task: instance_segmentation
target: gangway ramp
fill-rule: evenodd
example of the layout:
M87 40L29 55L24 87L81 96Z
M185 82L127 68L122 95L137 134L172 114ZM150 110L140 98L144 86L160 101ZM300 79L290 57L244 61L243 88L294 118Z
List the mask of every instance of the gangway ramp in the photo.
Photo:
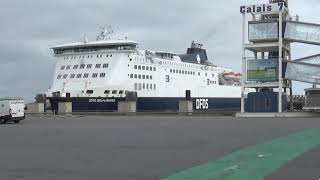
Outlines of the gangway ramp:
M303 82L315 84L320 84L320 54L312 56L311 56L299 59L292 61L284 61L288 64L287 65L285 76L286 79Z
M315 24L302 22L290 21L286 21L285 24L285 30L284 39L291 42L295 42L309 44L316 45L320 45L320 26L319 24Z

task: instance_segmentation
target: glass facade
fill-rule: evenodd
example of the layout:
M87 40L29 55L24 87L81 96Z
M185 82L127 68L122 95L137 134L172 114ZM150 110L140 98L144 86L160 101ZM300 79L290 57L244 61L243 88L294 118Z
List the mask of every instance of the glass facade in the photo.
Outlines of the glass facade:
M253 41L269 40L273 40L278 39L278 22L265 22L263 23L249 23L248 33L249 41Z

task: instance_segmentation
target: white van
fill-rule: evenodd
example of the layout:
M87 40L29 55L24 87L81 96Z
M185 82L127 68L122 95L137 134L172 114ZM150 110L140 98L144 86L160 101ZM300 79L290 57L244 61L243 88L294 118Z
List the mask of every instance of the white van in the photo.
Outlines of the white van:
M0 122L2 123L6 123L10 121L13 121L14 123L18 123L22 120L25 119L25 104L23 99L19 98L0 98Z

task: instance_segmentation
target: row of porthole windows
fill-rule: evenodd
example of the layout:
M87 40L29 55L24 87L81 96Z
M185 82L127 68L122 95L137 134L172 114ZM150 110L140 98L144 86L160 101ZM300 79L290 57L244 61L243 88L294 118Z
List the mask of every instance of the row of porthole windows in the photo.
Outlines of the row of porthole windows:
M170 69L170 73L184 74L189 75L195 75L195 72L190 71L180 70Z
M156 84L139 83L134 83L134 90L138 91L145 90L156 90Z
M148 66L134 65L134 69L141 70L154 71L156 71L156 67L153 67L149 66L151 67Z
M115 95L116 94L122 95L127 93L125 92L129 92L128 91L118 90L120 91L116 90L111 90L113 91L109 90L106 90L105 89L104 94L108 94L107 95L111 93L111 94ZM86 93L88 94L92 94L95 92L92 90L87 90Z
M86 56L73 56L69 57L68 55L68 57L64 57L64 60L69 60L67 59L73 60L74 58L74 60L78 58L77 57L79 58L78 59L91 58L95 57L94 55L86 55ZM96 57L98 58L103 58L103 55L97 55ZM108 53L106 56L107 58L112 57L112 54L109 55Z
M133 79L145 79L150 80L148 79L152 80L153 79L152 75L148 75L134 74L130 74L130 78Z
M73 68L74 69L79 69L77 68L84 69L90 69L92 68L92 64L82 64L78 65L74 65ZM102 65L102 68L108 68L109 66L109 64L105 63L107 64L96 64L95 67L96 68L98 69L101 68ZM71 65L67 65L67 66L64 65L60 67L60 70L69 70L71 69Z
M71 74L70 77L70 79L78 78L76 79L83 78L89 78L90 73L89 75L89 73L84 73L86 74ZM95 73L93 73L92 76L92 78L97 78L99 76L100 78L104 78L106 75L105 73L99 73L101 74ZM67 79L69 76L68 74L63 74L65 75L59 75L58 74L57 79Z

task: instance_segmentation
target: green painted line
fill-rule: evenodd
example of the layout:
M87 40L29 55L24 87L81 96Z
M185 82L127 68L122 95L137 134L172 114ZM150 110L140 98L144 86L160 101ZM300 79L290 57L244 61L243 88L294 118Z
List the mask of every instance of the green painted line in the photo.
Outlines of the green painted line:
M286 137L278 138L262 144L258 144L236 152L210 162L184 171L164 179L162 180L262 180L265 176L269 175L290 161L296 158L320 144L320 129L311 129L306 131L290 135Z

